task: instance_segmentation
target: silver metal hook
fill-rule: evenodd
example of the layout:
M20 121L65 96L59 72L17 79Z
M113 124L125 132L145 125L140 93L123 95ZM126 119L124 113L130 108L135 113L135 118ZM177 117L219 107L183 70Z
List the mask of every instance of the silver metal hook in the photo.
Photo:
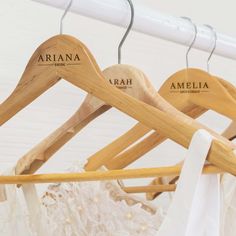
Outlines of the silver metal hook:
M210 59L211 59L214 52L216 48L217 42L217 34L214 28L210 25L205 24L204 26L208 27L212 32L214 35L214 44L211 52L207 60L207 71L209 74L210 68Z
M130 6L131 12L131 20L127 29L124 35L119 44L118 49L118 64L122 63L121 62L121 50L124 43L126 39L132 28L134 20L134 8L133 4L131 0L127 0Z
M60 34L64 33L63 32L63 21L70 8L72 4L73 0L70 0L70 1L63 14L60 20Z
M189 53L195 43L197 36L197 28L196 24L194 24L190 18L186 17L180 17L182 18L189 21L193 26L194 28L194 32L195 34L191 44L190 45L186 53L186 66L188 70L189 67L189 61L188 59Z

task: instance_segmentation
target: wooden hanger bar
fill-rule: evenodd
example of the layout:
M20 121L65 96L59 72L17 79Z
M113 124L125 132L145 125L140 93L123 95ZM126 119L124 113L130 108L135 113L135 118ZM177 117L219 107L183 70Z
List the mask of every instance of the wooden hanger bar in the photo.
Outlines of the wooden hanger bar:
M0 124L2 124L12 116L22 109L62 78L76 86L99 98L108 104L122 111L150 128L155 130L186 148L188 148L193 135L196 132L197 128L186 123L180 119L171 116L151 106L139 101L111 86L104 78L100 69L88 49L77 39L67 35L59 35L53 37L42 44L36 51L28 64L20 82L13 93L4 103L0 105ZM232 174L236 175L236 159L233 150L233 145L223 138L219 140L214 140L208 156L208 161L222 169ZM64 62L59 61L59 57L66 58L67 55L72 56L74 61L69 63L64 60ZM51 55L53 62L47 62L47 55ZM194 68L189 71L194 71Z
M147 168L139 169L120 170L104 171L91 171L80 173L62 173L48 174L26 175L4 176L0 176L0 184L14 184L37 183L45 183L66 182L71 182L94 181L109 180L116 179L114 180L120 179L141 178L156 177L171 176L176 175L176 176L180 175L181 170L181 166L175 166L173 167ZM206 165L203 170L203 173L209 174L210 173L218 173L221 171L217 167L210 165Z

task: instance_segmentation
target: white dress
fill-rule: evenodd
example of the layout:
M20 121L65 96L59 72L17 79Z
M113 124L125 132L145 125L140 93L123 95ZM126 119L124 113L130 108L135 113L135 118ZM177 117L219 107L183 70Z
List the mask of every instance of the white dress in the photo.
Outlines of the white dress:
M216 175L208 175L202 176L201 172L205 162L206 157L211 145L212 138L205 130L199 130L194 136L191 142L190 147L187 153L177 188L171 203L167 211L163 210L160 205L153 214L152 209L147 203L131 205L124 201L114 201L117 198L129 196L123 192L115 181L105 181L74 183L65 183L54 185L50 185L40 204L35 190L34 185L25 185L23 190L26 203L26 207L19 198L19 190L14 186L6 186L8 192L7 197L8 200L0 205L0 236L55 236L155 236L220 236L220 198L219 177ZM80 171L83 169L78 167L73 171Z

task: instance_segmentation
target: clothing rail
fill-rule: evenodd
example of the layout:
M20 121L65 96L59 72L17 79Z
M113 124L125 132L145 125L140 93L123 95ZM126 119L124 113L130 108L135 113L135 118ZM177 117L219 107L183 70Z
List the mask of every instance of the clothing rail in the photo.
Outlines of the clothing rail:
M189 46L194 36L194 29L190 22L179 17L176 17L163 14L158 11L137 3L133 1L135 9L135 16L133 30L152 36L184 45ZM74 0L70 10L75 13L119 26L126 27L130 20L130 9L127 1L123 0ZM214 54L225 57L225 58L236 59L236 39L226 35L217 32L217 46ZM198 32L196 43L194 44L194 48L208 52L212 49L214 41L213 34L208 27L201 26L197 26ZM65 9L68 4L69 0L31 0L33 1L46 4L55 7L62 9Z

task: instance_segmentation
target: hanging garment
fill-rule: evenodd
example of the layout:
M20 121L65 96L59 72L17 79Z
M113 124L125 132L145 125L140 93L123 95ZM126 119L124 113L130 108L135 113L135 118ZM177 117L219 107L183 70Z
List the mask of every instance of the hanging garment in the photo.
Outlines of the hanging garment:
M176 190L171 204L169 208L166 216L156 236L169 236L173 235L194 236L220 236L220 184L218 175L208 175L202 176L201 174L212 140L211 136L205 131L202 130L195 133L189 148L187 157L186 157Z
M26 204L23 208L19 194L20 190L13 185L6 186L8 192L7 197L8 200L0 205L0 212L1 216L0 227L1 236L18 236L20 235L29 236L101 236L171 236L175 235L182 236L219 236L220 201L219 178L217 175L208 175L202 176L201 172L205 162L206 157L212 142L212 138L206 131L200 130L194 135L183 166L177 188L172 201L167 211L159 206L154 214L151 207L145 203L132 205L131 201L129 205L126 201L117 201L122 196L128 196L115 181L105 181L73 183L64 183L49 186L47 191L42 199L42 205L39 204L34 185L28 185L24 186L23 191ZM74 171L82 171L82 167L74 167Z
M51 185L42 203L46 206L50 220L55 223L57 235L89 235L93 236L97 235L101 236L112 235L142 236L146 235L167 236L171 236L175 235L182 236L219 236L220 232L220 184L218 175L208 175L202 176L201 173L213 138L205 131L199 130L194 136L187 154L178 184L177 188L170 206L166 213L159 207L153 215L144 210L140 205L128 206L125 202L114 201L115 197L121 194L122 190L117 190L118 186L114 181L108 182L78 183L64 183L57 185ZM76 169L75 171L83 171Z

